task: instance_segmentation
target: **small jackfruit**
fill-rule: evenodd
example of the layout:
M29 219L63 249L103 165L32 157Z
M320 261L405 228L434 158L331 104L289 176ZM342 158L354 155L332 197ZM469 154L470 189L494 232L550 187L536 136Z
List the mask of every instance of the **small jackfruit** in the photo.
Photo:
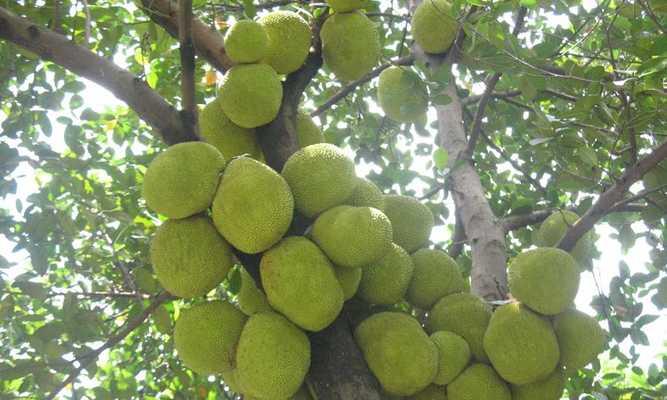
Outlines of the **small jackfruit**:
M261 280L269 302L271 306L302 328L311 331L318 331L325 328L335 320L342 308L344 297L342 288L336 277L331 263L320 249L312 242L304 237L293 236L284 239L275 246L263 254L260 263L260 270Z
M385 207L384 212L391 221L393 230L393 241L397 244L405 249L408 253L412 253L421 247L428 241L434 222L434 217L429 208L412 197L399 195L385 195Z
M559 368L556 371L543 380L524 385L511 385L512 397L513 400L560 400L565 386L565 378L563 373Z
M378 102L386 115L393 120L400 122L413 122L417 120L426 112L428 103L428 95L426 86L419 76L408 68L399 66L392 66L382 71L379 77L377 92Z
M236 347L247 317L231 304L224 301L211 301L197 304L187 309L182 310L174 328L174 345L180 359L192 370L201 374L213 374L232 370L234 366L234 358Z
M577 214L568 210L559 210L550 215L541 225L536 234L536 245L543 247L555 247L565 235L567 231L579 218ZM593 232L588 232L579 240L571 252L572 256L580 263L580 269L590 264L592 250L594 246L594 241Z
M472 356L470 348L467 342L460 336L454 333L446 331L437 331L430 336L438 348L439 352L439 368L438 373L434 379L434 383L440 385L445 385L451 382L466 368L470 361Z
M270 311L272 310L265 295L256 285L255 281L245 269L241 267L239 270L241 279L241 283L239 291L237 295L239 307L243 313L249 316L259 312Z
M201 138L206 142L216 147L222 154L227 162L234 157L246 154L255 159L261 160L263 156L262 151L257 140L255 129L250 129L242 128L233 123L222 111L219 98L206 105L201 111L199 118L199 133Z
M310 366L310 345L307 335L281 315L269 311L255 314L249 318L244 327L239 340L236 352L236 367L235 378L245 394L262 399L287 399L298 391Z
M359 297L365 301L372 304L394 304L400 302L404 297L412 276L414 267L410 256L399 246L392 244L390 250L379 260L363 268L361 281L359 287Z
M356 11L348 13L335 13L327 18L320 31L323 59L325 63L341 81L352 81L360 78L371 70L378 62L381 51L377 27L366 15Z
M362 276L362 268L354 268L340 267L334 266L334 271L339 282L343 290L344 296L344 300L348 300L354 296L357 293Z
M572 371L582 368L594 360L604 349L606 342L606 335L596 320L582 312L574 309L570 309L556 316L553 321L553 325L560 349L560 362L567 370Z
M170 218L185 218L206 210L210 206L218 184L219 176L225 165L225 161L221 153L212 145L201 142L187 142L171 146L161 153L151 162L146 171L143 182L142 195L149 208Z
M296 209L305 216L311 218L328 209L341 204L351 195L357 183L354 168L354 164L344 153L340 148L330 144L321 143L308 146L296 152L288 159L283 168L282 174L289 185L294 196Z
M345 13L364 8L369 4L369 0L327 0L327 2L334 11L338 13Z
M267 54L269 43L269 37L263 26L259 23L251 20L240 20L233 24L227 31L224 38L224 47L227 54L234 63L254 63L259 61Z
M407 398L407 400L447 400L446 393L446 387L432 384L427 387L421 391Z
M447 386L447 392L448 400L512 400L511 392L505 383L491 367L485 364L473 364L462 372L451 384Z
M407 292L407 300L413 305L422 309L427 310L431 308L436 301L445 296L456 293L465 291L465 283L457 264L451 257L442 251L438 250L433 250L424 248L417 251L411 255L415 267L412 279Z
M345 202L347 204L359 207L372 207L382 211L384 210L384 196L378 187L372 182L363 178L357 178L357 183L352 194Z
M304 62L308 54L311 43L311 33L309 25L299 14L289 11L274 11L260 18L258 22L263 25L268 35L269 41L268 52L263 61L268 64L277 72L281 74L287 74L299 69Z
M270 66L263 64L242 64L235 66L228 70L223 79L219 94L222 110L233 123L244 128L254 128L271 122L278 114L282 100L282 84L277 74Z
M307 113L300 111L296 114L296 131L299 148L303 148L310 145L325 142L325 140L321 130Z
M415 10L411 23L412 34L415 41L424 52L435 54L442 53L448 50L454 41L458 30L458 23L455 15L453 14L451 5L448 0L426 0L419 4Z
M182 298L190 298L204 295L217 286L225 277L233 264L233 256L231 247L219 234L208 217L196 216L185 219L175 220L168 220L159 227L150 244L150 256L153 267L159 282L169 293Z

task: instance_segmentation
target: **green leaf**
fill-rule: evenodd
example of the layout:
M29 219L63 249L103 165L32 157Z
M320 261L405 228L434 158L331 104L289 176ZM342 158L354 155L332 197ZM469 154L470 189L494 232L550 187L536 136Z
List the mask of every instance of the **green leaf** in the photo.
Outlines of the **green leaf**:
M447 166L448 159L448 155L447 151L442 148L437 148L433 153L433 160L435 165L438 170L444 170Z

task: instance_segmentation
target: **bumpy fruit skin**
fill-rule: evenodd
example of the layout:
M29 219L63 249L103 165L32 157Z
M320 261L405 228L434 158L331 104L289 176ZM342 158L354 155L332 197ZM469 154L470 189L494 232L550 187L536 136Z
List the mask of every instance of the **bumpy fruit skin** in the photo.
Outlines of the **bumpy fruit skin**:
M227 385L232 392L239 394L243 392L242 388L240 386L236 377L236 368L228 371L221 373L223 382Z
M363 178L357 178L357 184L352 194L345 202L347 204L359 207L372 207L384 212L384 196L378 187L372 182Z
M545 315L553 315L561 313L571 305L577 293L579 285L579 270L576 262L570 254L557 248L544 247L525 251L516 256L509 264L508 275L509 287L513 297L535 311Z
M412 253L421 247L427 242L434 224L434 217L430 209L415 199L407 196L397 195L385 195L385 207L384 212L391 221L393 230L393 241L397 244L405 249L408 253Z
M263 64L244 64L235 66L228 70L223 79L219 94L222 110L231 121L242 128L254 128L271 122L278 114L282 99L282 85L277 74L270 66Z
M327 2L334 11L338 13L343 13L350 12L355 10L364 8L368 5L369 1L367 0L327 0Z
M522 385L534 382L545 378L554 371L558 363L560 356L558 341L549 320L533 312L519 303L512 303L500 307L494 312L484 337L484 348L494 368L503 379L513 384Z
M258 289L254 280L242 266L239 270L241 280L241 284L238 295L237 295L239 307L243 313L249 316L261 312L271 311L271 308L265 295L262 291Z
M230 27L226 33L224 39L224 47L227 54L234 63L254 63L260 60L267 54L269 43L269 38L267 33L264 28L260 23L249 20L240 20Z
M339 282L343 290L344 296L344 300L348 300L354 296L357 293L362 276L362 268L354 268L340 267L334 266L334 271Z
M442 251L438 250L433 250L424 248L417 251L411 255L415 267L412 279L407 292L407 300L413 305L425 310L430 309L436 301L445 296L456 293L465 291L465 283L457 264L451 257Z
M300 68L303 64L308 54L311 43L311 32L308 23L300 16L296 13L289 11L274 11L260 18L258 22L264 26L269 38L268 54L263 61L268 64L277 72L281 74L287 74Z
M413 16L411 25L413 38L423 51L434 54L442 53L449 49L455 39L458 28L458 24L455 17L451 11L451 5L449 1L445 0L428 0L419 4Z
M390 394L402 396L410 396L427 387L432 381L437 372L438 356L438 351L435 345L428 337L414 318L406 314L397 312L383 312L373 315L362 322L355 330L355 337L373 374L377 377L384 390Z
M419 76L406 67L393 66L384 70L379 77L377 93L379 104L387 116L392 119L399 122L413 122L417 120L426 112L428 103L428 95L426 86Z
M338 315L342 307L344 299L343 291L336 277L331 263L320 249L312 242L304 237L295 236L286 238L265 253L260 262L260 273L263 286L271 306L302 328L311 331L318 331L328 326Z
M431 338L438 348L439 352L439 368L438 373L434 379L434 383L440 385L446 385L453 381L466 367L469 363L472 355L468 343L460 336L451 332L445 331L439 331L432 334Z
M362 278L359 287L359 297L365 301L372 304L383 304L385 305L399 303L404 297L412 276L414 267L410 256L399 246L391 243L391 248L380 260L365 267L362 272Z
M544 380L524 385L511 385L512 397L513 400L560 400L565 386L565 378L563 373L561 370L557 370Z
M374 23L365 15L359 12L352 12L348 13L336 13L327 18L320 32L324 62L341 81L352 81L360 78L371 70L377 64L380 54L380 46L378 30Z
M208 217L196 216L185 219L175 220L168 220L159 227L150 244L150 256L153 267L159 282L169 293L182 298L190 298L204 295L217 286L225 277L233 264L233 256L231 247L219 234Z
M556 316L553 321L553 325L560 349L560 362L568 371L572 371L582 368L594 360L604 349L607 339L605 333L595 319L578 310L570 309Z
M244 314L227 301L211 301L210 302L200 303L182 311L175 325L174 332L174 344L180 359L192 370L201 374L211 374L229 371L233 370L236 346L247 318Z
M231 160L224 173L212 206L212 216L216 227L226 240L236 248L248 254L256 254L269 248L279 241L287 231L292 221L294 206L294 200L288 185L284 178L265 164L247 157L242 157Z
M249 318L240 336L236 353L236 368L235 376L240 387L244 390L244 394L262 399L285 399L295 394L299 389L310 366L310 342L305 334L281 315L270 312L256 313Z
M447 386L447 392L448 400L513 400L510 391L506 384L490 366L483 364L473 364L461 373L451 384Z
M302 111L299 111L296 116L296 131L299 148L303 148L310 145L325 142L324 137L320 129L308 114Z
M288 159L283 168L282 175L288 183L294 196L296 209L305 216L311 218L328 209L341 204L351 195L357 183L354 168L354 164L344 153L341 149L331 144L322 143L308 146L296 152Z
M483 345L483 339L491 317L491 307L478 297L469 293L459 293L447 296L436 302L429 315L427 323L427 331L433 333L439 331L450 331L464 338L468 343L472 353L476 360L482 362L488 361Z
M536 234L536 245L543 247L553 247L557 245L566 233L570 226L571 226L580 218L577 214L568 210L561 210L553 213L542 223ZM588 232L579 240L570 254L580 263L579 267L583 268L590 264L591 254L594 244L594 239L592 232Z
M188 142L174 145L168 148L157 156L149 165L144 176L142 194L149 208L170 218L185 218L206 210L210 205L219 181L219 176L225 165L225 161L222 155L214 146L201 142Z
M204 141L216 147L222 154L227 162L234 157L246 154L255 159L261 160L263 156L262 151L257 140L255 129L250 129L242 128L233 123L222 111L219 98L215 98L217 99L206 105L201 111L199 118L199 134Z
M421 391L407 398L409 400L447 400L446 393L446 389L444 386L432 385L427 386L427 387Z

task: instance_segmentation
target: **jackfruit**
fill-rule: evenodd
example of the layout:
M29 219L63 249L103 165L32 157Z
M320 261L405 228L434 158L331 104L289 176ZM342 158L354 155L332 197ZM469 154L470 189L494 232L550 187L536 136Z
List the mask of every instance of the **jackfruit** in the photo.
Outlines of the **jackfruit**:
M428 207L411 197L399 195L385 195L385 208L384 212L391 221L393 230L393 241L397 244L405 249L409 254L424 246L430 236L431 230L434 224L434 216Z
M287 231L292 221L294 205L293 197L286 180L267 165L247 157L240 157L232 160L226 168L212 205L212 215L215 226L231 245L247 254L256 254L269 248L279 241Z
M445 296L456 293L465 291L465 283L456 262L448 255L442 251L438 250L433 250L424 248L419 250L412 254L412 259L415 267L412 279L407 292L407 300L413 305L422 309L427 310L431 308L436 301Z
M214 146L201 142L188 142L174 145L168 148L157 156L149 165L144 176L142 194L149 208L170 218L185 218L204 211L210 206L218 184L219 176L225 165L225 161L222 155Z
M320 249L312 242L304 237L295 236L286 238L262 255L260 263L260 270L261 280L269 302L271 306L302 328L311 331L318 331L326 327L335 320L342 308L344 294L335 274L331 263Z
M237 295L239 307L243 313L249 316L259 312L272 311L265 295L261 290L257 288L255 281L242 266L239 270L241 279L241 285Z
M541 225L536 234L536 245L542 247L556 247L567 231L579 218L577 214L571 211L565 210L559 210L550 215ZM589 265L591 261L594 244L593 232L588 232L580 239L570 253L580 264L579 267L583 268Z
M414 267L410 256L399 246L392 244L390 250L378 261L363 268L361 281L359 287L359 297L365 301L372 304L394 304L400 302L404 297L412 276Z
M428 95L426 86L419 76L406 67L392 66L382 71L379 77L377 92L378 102L386 115L393 120L400 122L413 122L417 120L426 112L428 103Z
M426 0L418 5L412 18L411 25L412 35L415 41L424 52L435 54L442 53L448 50L454 41L458 30L458 23L455 15L453 14L451 5L448 0Z
M356 186L350 197L344 202L347 204L359 207L372 207L382 211L384 210L384 196L378 187L372 182L363 178L356 178L357 182Z
M224 38L224 45L225 51L231 60L235 63L255 63L260 61L267 54L269 43L269 37L263 26L259 23L251 20L240 20L233 24L227 31Z
M469 293L457 293L442 298L436 303L429 314L427 322L427 331L431 333L439 331L450 331L464 338L468 343L472 353L476 360L482 362L488 361L483 345L483 339L491 317L491 309L489 305L480 298Z
M287 74L299 69L304 62L308 54L311 43L311 31L307 22L299 14L289 11L274 11L260 18L258 22L263 25L268 35L269 41L268 52L263 62L268 64L277 72L281 74Z
M351 298L357 293L362 276L362 268L354 268L340 267L334 266L334 271L339 282L343 290L344 296L344 300L347 300Z
M446 389L444 386L432 385L427 386L427 387L421 391L407 398L409 400L447 400L446 393Z
M370 369L379 381L383 389L390 394L404 396L410 396L427 387L433 380L437 372L438 364L438 351L435 345L422 329L418 321L409 315L397 312L382 312L373 315L363 321L355 330L355 338L362 351Z
M255 314L249 318L244 327L239 340L236 352L236 369L235 376L239 385L243 389L245 394L263 399L285 399L295 394L299 389L310 366L310 343L304 332L300 330L281 315L269 311Z
M239 385L236 376L236 368L231 370L227 371L221 373L222 377L222 381L227 385L232 392L239 394L243 393L242 389Z
M303 111L299 111L296 116L296 131L299 148L303 148L309 145L326 142L320 128L315 123L309 115Z
M277 74L270 66L263 64L242 64L235 66L228 70L222 81L219 96L223 113L235 124L244 128L254 128L271 122L278 114L282 100L282 84Z
M439 369L434 381L435 384L442 385L450 384L467 366L471 359L472 354L468 343L460 336L454 333L446 331L437 331L430 336L431 340L435 343L439 351Z
M320 31L323 59L325 63L338 79L345 81L352 81L360 78L370 71L378 62L381 51L377 27L366 15L356 11L348 13L335 13L327 18Z
M667 308L667 277L661 279L656 288L656 293L652 297L652 302L660 309Z
M334 11L338 13L344 13L364 8L368 6L369 2L368 0L327 0L327 2Z
M344 153L341 149L331 144L322 143L308 146L296 152L288 159L283 168L282 174L292 190L297 210L306 217L311 218L328 209L341 204L351 195L357 183L354 168L354 164Z
M462 372L451 384L447 386L447 394L448 400L512 400L511 393L506 384L490 366L483 364L473 364Z
M549 320L533 312L519 303L514 303L502 306L495 310L484 337L484 348L494 368L504 380L517 385L522 385L544 379L555 370L560 356L558 342Z
M579 272L577 264L573 257L566 252L556 248L545 247L525 251L516 256L509 264L508 273L509 288L514 298L518 300L536 312L546 315L553 315L561 313L571 305L577 293L579 285Z
M246 154L255 159L260 160L263 158L262 151L257 140L255 129L250 129L242 128L234 124L222 111L219 98L206 105L201 111L199 118L199 133L201 138L206 142L216 147L222 154L227 162L234 157Z
M174 345L180 359L192 370L201 374L213 374L232 370L234 366L234 357L236 346L247 318L244 314L228 302L218 300L197 304L187 309L182 310L174 328Z
M574 309L570 309L556 316L553 321L553 325L560 349L560 363L568 370L573 371L584 367L595 359L604 349L606 342L606 335L596 320L582 312Z
M153 267L159 282L169 293L182 298L190 298L204 295L214 288L223 280L234 263L232 250L228 243L219 235L210 219L203 216L196 216L185 219L175 220L168 220L159 227L150 244L150 256Z
M561 370L557 369L556 371L543 380L524 385L511 385L512 396L512 400L560 400L565 386L565 378Z

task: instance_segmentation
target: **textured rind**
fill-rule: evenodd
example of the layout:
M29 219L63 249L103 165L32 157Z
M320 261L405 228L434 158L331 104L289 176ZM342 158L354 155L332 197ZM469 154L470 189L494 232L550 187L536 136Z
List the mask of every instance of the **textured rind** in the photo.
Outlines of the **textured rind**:
M393 66L383 70L379 77L377 92L378 102L385 113L390 118L399 122L413 122L417 120L427 111L428 99L428 92L425 84L418 75L406 67Z
M470 348L467 342L460 336L454 333L446 331L439 331L432 334L430 337L436 345L439 351L439 367L437 375L434 379L434 383L440 385L445 385L450 383L466 368L470 361L472 356Z
M364 8L369 5L369 0L327 0L327 2L332 9L336 12L341 13L349 12L360 9Z
M219 181L219 176L225 165L225 159L215 147L209 144L201 142L188 142L174 145L157 155L149 165L144 176L142 194L149 208L170 218L185 218L206 210L210 205Z
M315 123L309 115L303 111L299 111L296 116L296 131L299 148L303 148L309 145L326 142L320 128Z
M458 24L455 17L451 13L451 6L448 0L428 0L419 4L414 13L411 24L412 34L416 42L424 52L429 53L436 54L444 52L449 49L455 39L458 28Z
M570 226L574 224L579 218L577 214L571 211L565 210L561 210L553 213L542 223L536 234L536 245L543 247L552 247L557 245L566 233ZM579 268L583 268L590 264L592 250L594 246L594 238L592 232L588 232L580 239L570 253L580 263Z
M258 289L254 280L243 267L239 269L241 280L241 284L238 295L237 295L239 307L243 313L249 316L259 312L271 311L271 308L265 295L260 289Z
M391 248L380 260L365 267L362 271L362 276L358 292L360 298L369 303L374 304L394 304L400 302L404 297L412 276L414 267L410 256L399 246L391 243Z
M340 267L334 266L334 271L339 282L343 290L344 296L344 300L348 300L354 296L357 293L362 276L362 268L354 268Z
M234 63L254 63L259 61L267 54L269 43L269 37L263 26L257 22L249 20L240 20L231 26L226 33L224 39L224 44L225 52Z
M607 339L605 333L595 319L580 311L574 309L570 309L556 316L553 321L553 325L560 349L560 363L568 370L576 370L582 368L594 360L604 349Z
M484 337L484 348L494 368L503 379L513 384L520 385L531 383L545 378L554 371L560 358L558 341L549 320L535 313L519 303L513 303L502 306L495 310Z
M447 400L446 393L446 389L444 386L432 385L427 386L427 387L421 391L407 398L407 400Z
M260 274L263 287L271 306L302 328L311 331L318 331L326 327L335 320L342 308L344 297L343 290L335 275L332 264L321 250L312 242L304 237L295 236L286 238L265 253L260 262Z
M224 301L211 301L197 304L187 309L182 310L174 328L174 345L179 357L187 367L200 374L213 374L232 370L234 366L234 357L237 343L246 320L246 316L231 304Z
M314 222L311 233L314 242L319 246L335 265L343 267L355 268L364 267L378 261L389 251L392 242L392 228L389 219L379 210L368 207L356 207L341 205L323 212Z
M355 329L355 337L373 374L377 377L384 390L390 394L404 396L410 396L427 387L432 381L437 372L438 352L435 345L422 329L417 320L407 314L396 312L381 312L366 319Z
M428 240L434 223L434 217L429 208L412 197L399 195L384 195L385 207L384 212L391 221L393 230L393 242L404 248L409 254L424 246Z
M360 78L371 70L377 63L381 53L378 31L376 25L365 15L357 11L348 13L336 13L327 18L320 31L324 63L333 71L337 78L343 81L352 81Z
M269 43L267 55L262 62L269 64L276 72L282 74L287 74L300 68L303 64L308 54L311 43L311 32L308 23L300 16L296 13L289 11L274 11L260 18L258 22L263 25L268 35Z
M175 220L168 220L161 225L156 232L150 244L150 256L158 281L170 293L181 298L190 298L204 295L217 286L225 277L233 264L233 256L231 247L219 234L208 217L196 216L185 219Z
M236 368L228 371L221 373L223 382L227 385L232 392L239 394L243 392L242 388L240 386L236 377Z
M232 160L226 168L222 178L212 205L212 215L215 226L218 230L232 246L248 254L256 254L269 248L279 241L287 231L292 221L294 206L294 201L289 186L282 176L266 165L251 158L241 157Z
M233 123L244 128L254 128L271 122L278 114L282 99L282 85L278 75L270 66L263 64L240 64L229 69L223 78L219 94L222 110Z
M450 331L464 338L468 343L472 353L477 361L484 362L488 361L483 345L483 338L491 318L491 307L480 298L469 293L457 293L445 297L436 302L429 315L427 322L427 331L431 333L438 331Z
M310 218L328 209L341 204L351 195L357 183L354 168L354 164L343 152L340 148L330 144L321 143L305 147L296 152L288 159L283 168L282 175L288 183L294 196L296 208L303 215Z
M512 396L512 400L560 400L565 387L565 378L563 373L561 370L557 370L544 380L524 385L511 385Z
M465 283L457 264L451 257L442 251L438 250L433 250L424 248L417 251L411 255L414 265L414 272L407 293L406 299L413 305L425 310L430 309L436 301L445 296L456 293L465 291Z
M236 371L235 376L240 387L244 390L244 394L262 399L287 399L298 391L310 366L310 342L305 334L281 315L270 312L256 313L249 318L241 334L238 344L236 355Z
M447 396L448 400L512 400L511 392L505 383L491 367L485 364L473 364L461 373L451 384L447 386Z
M345 202L346 204L359 207L365 206L366 207L372 207L384 212L384 196L378 187L372 182L363 178L357 178L357 184L352 194Z
M262 151L257 140L255 129L249 129L240 127L233 123L222 111L219 98L208 104L201 110L199 118L199 133L201 138L206 142L216 147L222 154L227 162L234 157L246 154L255 159L261 160L263 156Z
M561 313L571 305L577 293L579 285L579 270L576 262L570 254L560 249L544 247L525 251L516 256L510 263L508 269L508 279L510 291L515 298L536 312L546 315L553 315Z

